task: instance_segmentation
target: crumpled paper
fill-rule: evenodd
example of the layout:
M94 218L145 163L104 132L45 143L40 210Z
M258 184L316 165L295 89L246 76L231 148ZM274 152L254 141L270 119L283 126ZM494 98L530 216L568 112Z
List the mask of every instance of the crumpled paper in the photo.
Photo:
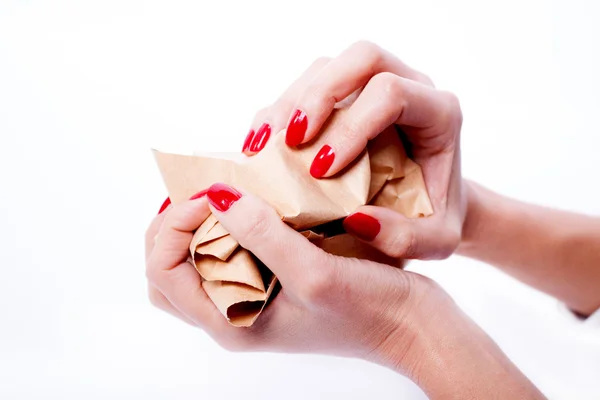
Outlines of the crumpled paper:
M154 155L173 204L188 200L194 194L217 182L221 182L257 195L271 205L288 225L301 232L316 245L333 254L367 259L393 264L393 260L338 229L333 233L323 227L352 213L360 206L368 204L390 208L410 218L426 217L433 213L420 167L408 158L396 130L390 127L369 143L367 149L349 166L333 178L315 179L310 176L309 169L315 155L338 125L346 110L337 110L330 118L317 139L297 149L291 149L285 143L285 131L275 135L260 153L250 158L240 155L235 159L231 156L169 154L154 150ZM243 248L231 237L214 216L210 215L195 233L190 244L191 259L202 278L203 288L220 311L233 326L250 327L264 308L276 285L277 279L271 271L247 250Z

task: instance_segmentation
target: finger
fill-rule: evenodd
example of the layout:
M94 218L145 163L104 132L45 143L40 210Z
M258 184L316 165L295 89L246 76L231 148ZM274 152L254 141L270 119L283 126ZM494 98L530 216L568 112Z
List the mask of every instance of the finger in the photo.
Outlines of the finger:
M291 111L295 104L300 94L306 86L314 77L331 59L326 57L321 57L314 61L304 73L287 88L274 104L258 113L253 121L251 129L245 140L242 152L247 155L253 155L261 151L265 146L271 136L281 131L286 127Z
M228 324L206 293L202 286L201 277L191 263L184 262L171 269L150 268L146 270L149 282L159 290L173 307L176 310L191 321L195 325L199 326L211 334L227 328Z
M176 205L169 212L165 214L162 224L154 240L155 244L150 257L152 267L163 269L170 269L185 261L189 254L189 244L194 232L208 216L210 212L205 198L201 198Z
M159 230L164 220L166 213L173 207L171 201L169 197L167 197L162 204L160 208L156 217L152 221L146 232L145 239L145 257L147 260L154 246L155 240Z
M440 132L449 129L458 129L459 125L453 125L450 120L458 107L452 96L426 85L385 72L373 77L365 87L361 94L345 114L330 127L328 141L318 152L311 166L310 173L315 178L328 177L337 173L364 151L368 142L393 124L414 128L407 131L409 135L417 136L420 142L441 137Z
M145 238L145 259L147 260L151 253L153 249L155 244L155 240L158 233L168 211L172 206L168 206L163 212L159 214L154 218L149 226L146 231Z
M174 307L170 302L157 288L150 284L148 286L148 295L151 303L156 307L174 316L191 325L195 325L193 321Z
M223 226L242 247L250 251L271 269L284 285L292 284L308 272L315 265L321 266L328 263L325 259L327 254L312 244L302 235L285 224L277 214L274 209L258 198L248 193L243 193L224 184L218 183L209 188L207 196L214 214L219 220Z
M254 155L264 148L270 136L270 124L266 124L264 129L267 129L267 125L268 125L269 133L265 140L265 134L261 134L263 137L263 139L254 141L256 131L260 129L261 124L266 120L269 111L269 107L265 107L257 112L252 123L250 130L247 135L244 141L242 149L242 153L248 156Z
M396 212L386 208L371 206L362 206L352 214L345 218L343 224L346 231L358 239L368 243L389 256L399 259L443 259L452 254L459 231L454 231L447 226L456 226L456 224L441 224L440 220L451 216L445 216L441 213L427 218L421 218L409 219Z
M365 85L375 75L382 72L387 72L431 86L431 80L421 73L409 67L390 53L369 42L358 42L326 65L304 90L293 109L286 135L286 143L290 146L295 146L307 142L316 136L334 108L337 103ZM300 119L293 118L294 115L302 115Z
M171 201L169 197L168 196L162 204L158 212L158 216L159 215L165 211L165 210L171 206Z
M149 282L161 292L174 308L198 325L209 331L216 329L223 329L223 323L228 324L202 288L201 278L193 266L186 261L189 255L189 245L195 231L209 215L210 211L205 198L201 198L196 200L184 202L173 207L165 217L156 239L155 246L148 259L146 272Z

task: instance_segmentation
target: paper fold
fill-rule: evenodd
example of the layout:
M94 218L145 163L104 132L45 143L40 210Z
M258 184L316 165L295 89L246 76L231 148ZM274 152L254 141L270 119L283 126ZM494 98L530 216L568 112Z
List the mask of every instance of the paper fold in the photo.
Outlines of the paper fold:
M328 237L328 232L317 234L321 225L340 219L355 211L357 207L368 204L390 208L410 218L429 216L433 213L420 167L408 158L396 131L392 126L370 142L367 149L348 167L333 178L316 180L308 172L315 155L335 130L346 110L335 111L316 141L299 149L291 149L285 143L285 132L277 133L257 156L239 160L218 158L207 155L190 156L153 151L173 204L181 202L216 182L221 182L257 195L271 205L288 225L301 232L316 245L331 253L344 256L371 259L378 262L395 263L391 259L346 234ZM195 233L190 246L190 252L196 268L203 279L203 286L210 298L232 325L239 326L251 326L264 307L276 284L276 277L250 252L242 248L224 229L212 214ZM315 227L315 232L308 231Z

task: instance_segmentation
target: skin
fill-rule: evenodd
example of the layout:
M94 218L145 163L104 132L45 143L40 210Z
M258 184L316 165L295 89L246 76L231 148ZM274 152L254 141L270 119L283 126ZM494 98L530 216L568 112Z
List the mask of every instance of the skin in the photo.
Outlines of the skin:
M563 211L555 210L525 203L499 195L473 182L467 182L468 212L463 231L463 238L458 249L459 254L480 260L495 266L519 280L559 299L581 316L588 316L600 307L600 219Z
M146 236L146 261L150 300L158 307L207 332L223 347L237 351L277 351L293 353L316 353L361 358L390 368L411 378L433 399L507 398L536 399L545 398L510 361L485 333L466 316L437 284L418 274L370 261L340 257L326 253L283 223L271 207L249 193L245 193L227 210L222 212L212 206L218 202L216 191L209 189L207 196L171 206L152 221ZM461 242L463 224L473 225L471 217L466 218L468 185L460 177L460 132L462 117L458 100L450 93L435 89L430 79L372 43L359 42L334 59L319 59L271 106L258 113L252 128L268 122L274 133L282 129L297 108L307 113L308 127L303 142L312 140L337 103L343 102L350 108L345 123L330 138L337 157L325 177L338 173L363 150L367 142L393 123L404 132L413 159L421 166L434 210L433 217L411 220L386 209L368 206L356 210L379 220L381 230L369 244L395 258L442 259L453 253ZM199 275L187 260L188 248L193 233L210 213L214 214L224 227L241 246L251 251L279 277L282 289L253 326L243 329L230 326L204 292Z

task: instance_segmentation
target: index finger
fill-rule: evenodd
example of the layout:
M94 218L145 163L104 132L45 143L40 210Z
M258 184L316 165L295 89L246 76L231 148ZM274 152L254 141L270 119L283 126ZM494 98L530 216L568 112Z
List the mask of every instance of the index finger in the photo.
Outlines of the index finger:
M206 219L211 214L205 198L200 199L189 201L176 205L170 212L166 214L154 239L155 244L151 252L148 256L148 268L158 270L168 270L173 268L186 260L189 255L189 246L194 232ZM155 220L155 224L160 223L160 216Z
M155 217L150 224L146 231L145 238L145 259L147 260L152 252L154 248L155 242L156 237L161 227L166 215L165 213L161 213Z
M216 307L210 300L202 287L201 277L193 266L186 261L189 255L189 245L195 231L205 220L209 216L210 212L205 198L184 202L173 207L165 217L156 239L155 245L148 259L146 272L149 282L160 291L177 310L205 329L212 330L227 324Z
M317 75L308 86L298 100L290 118L286 134L286 143L290 146L295 146L309 141L316 136L333 110L336 104L367 84L372 77L382 72L388 72L404 78L416 81L429 86L433 86L431 80L425 75L411 68L393 55L376 45L369 42L359 42L349 48L336 58L329 62Z
M448 92L443 92L411 80L389 73L381 73L372 78L352 106L341 115L333 119L329 127L326 142L316 155L310 169L311 175L316 178L329 177L339 172L364 151L368 142L386 131L393 123L402 127L406 135L413 145L433 150L442 150L450 145L444 139L448 137L455 137L454 132L461 129L459 124L461 120L460 107L455 96Z

